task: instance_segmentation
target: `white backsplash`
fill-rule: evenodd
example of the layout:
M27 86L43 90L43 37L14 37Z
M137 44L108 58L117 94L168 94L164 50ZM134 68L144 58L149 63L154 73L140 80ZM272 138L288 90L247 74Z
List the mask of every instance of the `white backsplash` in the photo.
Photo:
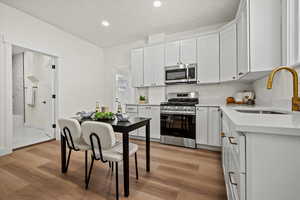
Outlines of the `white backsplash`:
M266 87L267 77L264 78L256 81L253 83L253 87L256 93L256 101L257 105L265 106L269 106L286 109L291 109L291 99L293 95L293 85L292 76L290 72L284 71L279 71L275 76L273 84L273 88L269 91ZM300 72L300 68L297 68L298 73ZM299 86L300 88L300 83Z
M239 91L248 90L252 90L252 84L248 83L236 82L229 82L227 83L218 84L200 85L194 85L196 84L188 85L171 85L164 87L146 88L136 89L138 90L137 94L139 95L144 94L148 99L150 104L158 104L163 101L165 101L165 97L167 93L174 92L190 92L195 91L199 92L199 104L225 104L226 97L232 96Z

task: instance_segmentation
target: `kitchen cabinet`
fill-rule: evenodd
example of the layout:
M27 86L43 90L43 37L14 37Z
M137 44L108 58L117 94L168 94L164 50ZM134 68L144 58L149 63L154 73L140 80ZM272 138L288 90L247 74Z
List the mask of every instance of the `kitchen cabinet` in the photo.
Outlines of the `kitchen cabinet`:
M126 105L126 112L129 117L129 118L133 118L138 117L138 110L137 105ZM138 136L138 130L133 130L135 131L131 131L130 134L129 132L130 136Z
M296 159L300 153L299 144L300 146L300 138L298 134L294 134L290 135L284 126L270 129L263 123L255 125L251 123L247 125L246 116L253 120L249 113L239 117L244 118L242 125L236 117L230 116L234 113L227 112L223 112L222 123L222 129L224 136L222 139L222 164L228 199L239 200L245 200L268 199L277 200L288 199L290 200L299 199L300 191L299 172L300 160ZM299 129L294 129L295 133ZM262 116L258 118L265 119Z
M247 13L248 13L246 4L245 4L242 9L241 14L237 21L237 41L238 49L237 53L238 63L238 77L240 78L242 77L249 72L248 53L248 34L247 30L248 30L247 26L248 24L248 20Z
M221 131L220 124L221 123L220 116L220 109L217 107L209 107L208 110L208 145L217 146L221 146L220 129Z
M167 66L171 66L178 65L180 62L180 41L174 41L176 42L171 42L166 44L165 49L165 65Z
M220 77L219 52L219 33L214 33L216 34L211 34L204 36L201 37L197 39L197 50L198 78L198 83L216 83L220 81Z
M144 57L143 52L144 52L143 48L138 48L140 49L133 49L131 52L131 65L132 77L132 81L133 87L143 87L144 83L144 74L143 70L144 66Z
M221 145L220 130L220 111L218 107L197 107L196 110L196 143L202 145L207 145L216 147L220 147Z
M141 117L151 118L150 125L150 138L159 140L160 138L160 106L138 106L138 116ZM145 127L138 129L138 136L143 137L145 137Z
M164 75L165 49L163 43L159 45L149 46L144 48L144 86L160 86L164 85Z
M264 76L275 67L282 65L282 14L282 0L248 0L241 2L242 4L238 13L237 20L238 53L238 74L239 78L253 80L257 79Z
M237 45L236 28L236 24L232 24L220 32L220 78L221 82L228 81L236 80L237 74L237 50L236 43Z
M185 64L189 64L196 63L197 61L197 40L194 38L190 39L184 40L181 41L180 58L181 62Z
M177 41L166 43L165 48L165 66L172 66L177 65L181 63L186 64L196 63L197 61L197 42L196 38L191 38L193 39L188 39L180 41Z
M207 144L208 142L208 117L207 119L208 113L208 108L206 107L197 107L196 110L196 143L199 144Z

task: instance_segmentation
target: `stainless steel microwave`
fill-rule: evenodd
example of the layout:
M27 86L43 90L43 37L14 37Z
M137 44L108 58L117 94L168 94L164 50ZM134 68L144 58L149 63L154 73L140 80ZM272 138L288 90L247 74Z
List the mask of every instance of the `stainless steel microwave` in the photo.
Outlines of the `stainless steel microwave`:
M197 81L197 64L182 64L174 66L169 66L165 67L165 84L169 84L186 83L196 83Z

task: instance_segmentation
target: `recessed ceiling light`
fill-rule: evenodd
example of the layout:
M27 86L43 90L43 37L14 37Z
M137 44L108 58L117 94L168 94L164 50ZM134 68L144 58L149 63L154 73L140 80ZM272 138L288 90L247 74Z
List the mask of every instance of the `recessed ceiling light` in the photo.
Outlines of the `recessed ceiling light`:
M161 7L162 6L162 2L157 0L158 1L154 1L153 4L154 7Z
M101 24L102 24L102 26L106 27L110 26L110 23L108 21L104 20L103 20Z

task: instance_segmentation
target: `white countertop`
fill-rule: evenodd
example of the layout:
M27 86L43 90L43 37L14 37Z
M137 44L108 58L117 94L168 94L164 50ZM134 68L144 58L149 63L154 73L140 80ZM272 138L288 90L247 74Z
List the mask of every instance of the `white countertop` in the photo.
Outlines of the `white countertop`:
M148 104L149 103L144 104L140 104L136 103L137 104L132 103L134 104L127 104L125 105L134 106L160 106L160 104L150 104L152 103Z
M293 112L276 108L269 107L249 106L221 106L222 111L226 114L233 124L233 128L237 131L247 133L259 133L274 134L296 136L300 136L300 112ZM287 113L289 114L262 114L244 113L236 111L237 110L259 110L274 111Z

